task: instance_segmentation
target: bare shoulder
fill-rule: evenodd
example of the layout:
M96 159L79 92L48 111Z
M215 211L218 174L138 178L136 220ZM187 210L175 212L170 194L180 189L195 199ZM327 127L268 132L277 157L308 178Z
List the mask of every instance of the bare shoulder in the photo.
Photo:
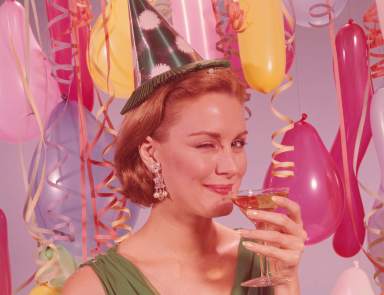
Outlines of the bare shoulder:
M98 277L95 273L90 266L84 266L76 271L66 282L61 292L61 295L81 295L85 294L102 295L106 294L102 285Z

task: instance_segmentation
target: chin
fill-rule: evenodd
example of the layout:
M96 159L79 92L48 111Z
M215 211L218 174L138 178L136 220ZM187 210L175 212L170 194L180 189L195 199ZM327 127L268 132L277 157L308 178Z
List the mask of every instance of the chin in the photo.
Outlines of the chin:
M224 202L222 203L217 205L217 206L214 211L214 213L212 217L220 217L228 215L233 211L234 206L232 202Z

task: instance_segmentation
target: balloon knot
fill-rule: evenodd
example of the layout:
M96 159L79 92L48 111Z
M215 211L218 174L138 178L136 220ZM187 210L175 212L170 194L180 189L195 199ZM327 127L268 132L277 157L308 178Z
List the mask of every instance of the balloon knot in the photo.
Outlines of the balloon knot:
M307 118L309 116L305 113L302 113L302 116L300 122L304 122Z

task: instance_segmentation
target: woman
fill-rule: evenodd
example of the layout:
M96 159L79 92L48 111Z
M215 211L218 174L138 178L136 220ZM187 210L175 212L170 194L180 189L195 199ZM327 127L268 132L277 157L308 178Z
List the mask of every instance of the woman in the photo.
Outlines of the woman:
M255 230L236 231L216 223L212 218L230 214L233 208L230 196L238 190L247 165L244 147L247 139L245 102L247 96L245 90L230 69L218 66L205 68L199 67L159 86L139 105L128 111L117 139L115 160L116 170L122 184L122 190L132 201L152 208L149 218L142 228L105 254L88 263L69 279L63 290L63 295L90 294L222 294L271 294L280 295L299 294L298 267L306 236L302 223L299 206L289 199L277 198L275 204L286 209L287 216L280 213L250 210L246 213L257 222L268 222L275 226L275 231ZM290 275L290 282L271 288L254 288L248 289L240 286L241 282L258 275L258 253L276 258ZM273 245L264 246L248 240L264 241ZM243 244L243 238L249 241Z

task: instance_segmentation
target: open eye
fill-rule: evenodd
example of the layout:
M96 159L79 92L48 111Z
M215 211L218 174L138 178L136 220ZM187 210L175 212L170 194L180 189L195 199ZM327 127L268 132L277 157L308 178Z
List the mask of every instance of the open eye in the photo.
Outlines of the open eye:
M241 149L248 143L243 139L238 139L236 140L232 143L232 145L233 147Z

